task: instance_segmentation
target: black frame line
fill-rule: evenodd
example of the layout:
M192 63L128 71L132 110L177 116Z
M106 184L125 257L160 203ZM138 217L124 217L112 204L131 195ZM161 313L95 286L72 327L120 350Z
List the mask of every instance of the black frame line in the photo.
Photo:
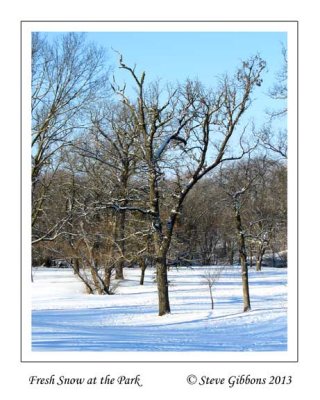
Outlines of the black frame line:
M20 20L20 363L29 363L33 364L44 363L51 363L56 364L61 363L74 364L100 363L115 364L165 364L169 363L180 364L258 364L292 364L299 363L299 272L299 178L299 20ZM22 248L22 209L23 205L22 182L22 156L23 152L22 145L22 132L23 128L22 115L23 106L22 93L22 78L23 74L22 69L22 49L23 27L23 23L242 23L296 23L297 63L297 87L296 91L297 97L296 107L297 115L296 119L297 129L297 152L296 156L297 164L297 168L296 172L297 176L297 238L297 286L296 290L297 296L297 339L296 360L291 361L253 360L246 361L234 360L236 361L206 360L201 361L195 360L169 360L147 361L129 360L125 361L121 360L81 360L77 361L67 360L23 360L22 351L22 336L23 332L22 325L22 293L23 289L22 274L23 253Z

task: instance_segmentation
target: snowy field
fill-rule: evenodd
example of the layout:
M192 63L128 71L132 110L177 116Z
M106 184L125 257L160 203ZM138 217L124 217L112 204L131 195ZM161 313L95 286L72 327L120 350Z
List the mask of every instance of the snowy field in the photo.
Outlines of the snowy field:
M214 289L215 309L211 311L211 304L208 285L203 275L206 267L172 269L169 273L171 314L162 317L158 316L157 294L153 269L146 270L145 286L139 286L140 269L125 269L125 279L119 285L114 296L86 295L83 285L69 269L58 269L34 268L32 318L32 351L143 351L150 352L163 351L179 352L202 351L210 352L219 351L233 352L280 351L287 351L287 269L266 268L260 272L250 271L249 277L252 312L242 313L242 298L241 275L238 267L229 267L222 274Z

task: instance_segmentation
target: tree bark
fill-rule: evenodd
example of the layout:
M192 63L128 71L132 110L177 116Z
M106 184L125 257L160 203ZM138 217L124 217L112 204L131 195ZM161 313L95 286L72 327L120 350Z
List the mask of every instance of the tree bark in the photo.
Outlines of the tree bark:
M90 271L94 285L95 289L96 290L99 295L100 293L100 295L104 293L102 286L101 288L100 280L98 276L97 267L95 264L95 263L94 259L91 263L90 267Z
M250 298L249 291L248 268L247 264L246 255L244 254L240 254L241 266L242 279L243 297L243 311L246 312L250 310L251 310Z
M147 266L146 262L144 258L142 258L139 262L139 263L141 270L140 281L140 285L144 285L145 271L147 267Z
M238 235L238 247L240 259L241 267L242 284L243 294L243 311L246 312L251 309L249 289L248 271L247 258L245 242L245 236L243 230L241 216L240 211L240 207L236 199L236 203L234 207L235 210L236 224Z
M115 279L122 280L124 279L124 275L123 271L124 265L124 261L122 257L124 257L125 253L125 231L126 219L126 215L125 211L122 211L119 216L119 222L118 220L119 225L118 230L118 240L119 246L121 250L121 257L116 266L116 272ZM124 205L125 207L126 203L126 201Z
M229 254L229 264L232 266L234 263L234 251L233 247L230 247Z
M91 286L87 280L87 279L84 278L80 272L80 263L78 259L77 258L75 264L72 264L73 268L74 274L78 276L81 281L82 281L86 288L87 293L89 294L93 294L94 292L93 288Z
M112 269L114 268L106 267L105 266L104 283L104 284L108 291L109 294L110 290L109 292L111 281Z
M78 258L75 258L71 263L71 264L73 267L74 274L75 274L79 275L80 271L80 263Z
M265 248L260 248L258 253L257 256L256 267L256 271L261 271L263 257L265 252Z
M161 259L156 260L157 282L158 291L159 309L159 316L162 316L171 312L170 307L169 298L168 283L167 272L166 257L162 257Z
M124 279L124 275L123 270L124 266L124 262L123 260L119 260L119 262L117 264L115 271L116 271L115 278L115 279L122 280Z

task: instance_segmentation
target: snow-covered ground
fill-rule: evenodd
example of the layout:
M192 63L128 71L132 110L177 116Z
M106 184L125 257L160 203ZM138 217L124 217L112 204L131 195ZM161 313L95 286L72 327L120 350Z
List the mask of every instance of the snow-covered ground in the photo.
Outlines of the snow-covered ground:
M146 271L145 286L139 286L139 269L125 269L125 279L119 285L114 296L86 295L83 285L69 269L54 269L38 268L34 269L32 324L32 351L163 351L183 352L194 351L233 351L287 351L287 269L266 268L260 272L250 271L250 291L252 312L242 313L242 298L241 275L238 267L232 267L224 270L214 289L215 308L212 312L208 285L204 277L206 267L172 269L169 273L171 314L159 318L158 313L156 284L154 282L154 270L150 269Z

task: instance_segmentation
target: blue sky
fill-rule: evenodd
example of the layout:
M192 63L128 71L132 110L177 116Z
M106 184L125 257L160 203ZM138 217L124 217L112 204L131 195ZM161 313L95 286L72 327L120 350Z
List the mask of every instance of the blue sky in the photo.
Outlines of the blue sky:
M274 74L281 66L282 59L281 52L281 45L286 43L286 33L282 32L110 32L106 33L88 33L88 39L103 45L108 51L109 58L115 65L117 61L117 56L112 49L116 50L123 54L124 58L129 65L136 64L137 70L146 71L147 77L151 80L160 78L165 82L183 81L187 78L198 78L204 83L208 85L214 84L216 76L224 73L233 71L240 61L258 53L267 61L268 71L265 77L266 83L271 84L274 78Z
M188 78L196 78L209 87L215 87L218 76L227 73L233 73L241 61L258 54L268 63L263 75L263 85L255 90L253 97L254 101L250 111L246 113L248 119L253 118L260 127L267 119L265 109L281 108L281 104L274 104L267 94L270 89L276 81L276 74L281 68L283 63L282 46L286 46L287 38L286 32L235 32L91 32L87 33L87 39L102 46L107 50L108 62L112 67L117 82L121 85L126 81L128 91L132 81L127 72L118 68L118 55L114 50L122 54L127 65L132 66L136 65L136 69L138 73L146 72L146 81L150 81L160 79L164 86L168 81L172 83L181 82ZM284 119L275 123L281 128L285 128L286 120ZM48 33L49 38L57 34L58 33Z
M280 106L273 104L267 95L268 91L276 81L276 73L281 69L283 61L282 52L282 46L286 46L287 38L286 32L95 32L88 35L88 40L93 41L105 47L108 53L108 59L114 67L114 74L119 83L129 79L127 72L118 69L118 55L114 50L122 53L126 63L130 66L136 65L136 71L140 73L145 70L147 82L160 78L163 84L181 82L188 78L198 78L204 85L214 87L217 81L217 76L227 73L233 73L242 60L258 54L267 62L267 68L264 74L262 87L257 89L254 95L255 100L250 115L259 115L258 121L261 125L265 116L265 109ZM277 122L284 127L286 120Z

